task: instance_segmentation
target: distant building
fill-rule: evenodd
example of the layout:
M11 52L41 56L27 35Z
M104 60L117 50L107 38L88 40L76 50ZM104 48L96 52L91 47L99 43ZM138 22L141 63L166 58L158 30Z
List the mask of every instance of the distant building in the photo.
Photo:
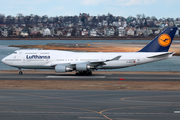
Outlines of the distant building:
M134 36L135 34L135 28L126 28L126 34L129 36Z
M102 26L102 23L100 22L98 22L97 26L100 27Z
M77 24L77 25L82 26L83 24L83 22L79 20Z
M180 36L180 28L178 28L176 32L175 36Z
M33 27L30 32L30 35L35 36L37 36L39 33L39 28L37 27Z
M6 28L2 28L1 30L1 34L3 37L7 37L8 35L8 29Z
M125 20L122 24L122 25L125 29L127 26L127 22Z
M105 29L104 30L105 36L114 36L115 34L115 29L113 28L107 28Z
M29 32L27 28L23 28L21 34L20 35L24 37L25 37L29 36Z
M159 27L162 25L162 22L156 22L155 25Z
M169 22L169 26L172 27L174 26L174 22Z
M143 27L141 30L144 36L148 36L148 28L147 27Z
M102 26L108 26L108 22L104 20L102 22Z
M60 30L57 31L57 36L62 36L63 34L64 33Z
M19 36L20 34L20 30L16 28L15 30L16 34L16 36Z
M135 36L141 36L143 34L140 28L136 28L138 29L135 29Z
M82 32L81 30L81 36L88 36L89 32L85 29L84 28Z
M67 35L65 36L70 37L71 36L71 32L67 32Z
M115 23L114 21L112 25L118 27L119 27L121 26L121 22L116 21Z
M14 28L12 28L12 36L16 36L16 29Z
M155 30L154 34L156 35L160 33L161 32L159 28L158 30Z
M104 33L104 29L98 29L97 33L98 31L97 35L98 33L98 36L104 36L105 34Z
M46 28L43 30L43 36L50 36L51 34L51 33L50 29Z
M95 29L91 29L89 32L89 36L97 36L97 30Z
M177 27L180 27L180 21L174 21L174 25Z
M117 30L118 36L125 36L125 32L126 34L125 29L124 27L123 27L118 27Z

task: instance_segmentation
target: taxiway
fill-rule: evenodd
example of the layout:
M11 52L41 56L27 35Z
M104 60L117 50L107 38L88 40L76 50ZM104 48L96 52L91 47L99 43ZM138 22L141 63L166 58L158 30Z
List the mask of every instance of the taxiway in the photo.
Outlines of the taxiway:
M171 120L179 120L180 116L180 92L172 91L100 91L62 90L0 90L0 119L3 120L38 120Z

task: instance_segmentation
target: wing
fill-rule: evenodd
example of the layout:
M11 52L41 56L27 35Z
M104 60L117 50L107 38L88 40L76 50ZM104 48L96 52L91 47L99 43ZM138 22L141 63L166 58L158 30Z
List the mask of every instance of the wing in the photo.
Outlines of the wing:
M93 61L79 62L78 63L76 62L67 63L59 64L55 62L53 63L49 63L44 66L56 67L54 66L58 65L61 65L73 68L74 69L75 68L77 64L85 64L89 65L93 68L95 69L96 68L99 66L106 65L105 61L106 62L118 60L122 57L121 56L117 56L111 59L109 59L98 61Z

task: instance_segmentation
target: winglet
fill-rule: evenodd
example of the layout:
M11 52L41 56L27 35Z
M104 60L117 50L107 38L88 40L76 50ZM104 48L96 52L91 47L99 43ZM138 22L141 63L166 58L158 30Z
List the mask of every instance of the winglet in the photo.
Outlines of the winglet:
M172 42L177 29L177 27L169 27L166 29L154 39L152 41L139 51L140 52L168 52L169 49Z

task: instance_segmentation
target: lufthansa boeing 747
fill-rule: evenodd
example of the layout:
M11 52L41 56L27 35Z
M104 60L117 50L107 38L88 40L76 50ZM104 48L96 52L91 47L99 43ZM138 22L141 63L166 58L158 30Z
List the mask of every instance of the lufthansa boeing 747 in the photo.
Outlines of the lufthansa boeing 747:
M51 50L18 50L13 53L2 59L2 62L10 66L15 67L19 69L19 75L23 74L21 70L22 69L53 69L58 73L76 71L76 74L91 75L93 70L102 69L115 69L128 67L142 64L157 61L166 59L171 58L174 53L172 52L168 52L169 49L172 42L177 29L176 27L168 27L148 44L138 52L104 52L71 52L67 51Z

